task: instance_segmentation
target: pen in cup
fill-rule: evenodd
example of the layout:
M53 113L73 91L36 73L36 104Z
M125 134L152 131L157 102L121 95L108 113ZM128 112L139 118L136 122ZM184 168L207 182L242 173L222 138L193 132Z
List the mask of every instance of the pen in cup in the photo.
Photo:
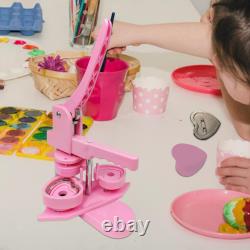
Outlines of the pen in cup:
M104 71L107 59L107 51L106 53L101 67L100 72L103 72ZM112 12L110 20L113 26L115 16L115 12Z

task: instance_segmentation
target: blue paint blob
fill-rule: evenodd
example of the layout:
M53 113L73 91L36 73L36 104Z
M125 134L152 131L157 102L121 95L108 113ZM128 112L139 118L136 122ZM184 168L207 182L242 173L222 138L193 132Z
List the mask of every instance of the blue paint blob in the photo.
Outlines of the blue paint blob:
M22 130L30 128L30 125L26 123L20 123L16 124L13 124L12 127L16 129L24 129Z

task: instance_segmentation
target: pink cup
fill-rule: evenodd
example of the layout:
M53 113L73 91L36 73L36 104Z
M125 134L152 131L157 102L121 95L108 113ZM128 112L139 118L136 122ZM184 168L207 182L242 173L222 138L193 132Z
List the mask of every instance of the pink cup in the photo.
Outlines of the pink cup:
M120 59L114 58L108 58L105 67L104 72L100 72L94 89L83 111L84 115L91 116L94 120L101 121L105 121L114 119L116 117L124 95L125 81L126 74L128 70L128 64ZM77 78L79 84L87 68L90 57L85 57L80 59L76 62Z

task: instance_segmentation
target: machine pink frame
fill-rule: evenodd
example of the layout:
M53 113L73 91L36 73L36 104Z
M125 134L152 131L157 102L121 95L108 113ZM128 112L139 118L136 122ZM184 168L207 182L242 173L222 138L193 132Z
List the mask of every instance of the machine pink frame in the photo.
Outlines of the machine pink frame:
M48 183L46 185L43 190L43 200L46 207L45 211L38 217L39 221L45 221L64 220L79 216L86 222L108 237L117 238L122 238L127 237L130 233L127 228L122 232L114 228L111 230L106 231L103 225L104 220L112 222L117 217L125 223L134 218L134 213L127 205L118 200L124 195L130 185L125 180L126 168L135 171L138 167L138 158L97 143L81 135L82 129L82 109L85 105L93 90L103 61L106 53L112 30L112 25L109 20L105 20L100 30L86 71L78 87L65 104L53 106L53 130L48 132L48 142L56 148L55 157L55 165L57 176ZM92 174L93 162L93 158L104 159L116 165L97 165L95 169L94 179Z

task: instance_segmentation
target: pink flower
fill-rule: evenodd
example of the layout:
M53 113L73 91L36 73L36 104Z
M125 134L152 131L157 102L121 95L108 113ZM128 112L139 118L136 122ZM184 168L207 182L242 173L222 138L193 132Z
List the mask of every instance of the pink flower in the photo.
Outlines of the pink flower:
M41 68L39 69L46 69L61 72L67 72L66 66L66 62L58 55L56 57L50 56L45 57L43 58L43 62L41 62L37 65Z

